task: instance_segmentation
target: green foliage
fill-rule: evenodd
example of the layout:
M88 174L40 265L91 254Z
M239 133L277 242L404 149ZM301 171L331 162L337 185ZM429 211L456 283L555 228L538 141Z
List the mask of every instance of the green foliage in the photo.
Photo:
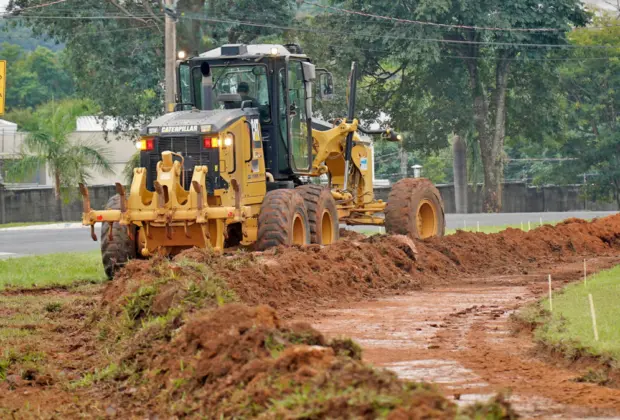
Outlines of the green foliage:
M141 125L163 112L164 50L164 15L160 0L103 1L99 0L81 0L78 8L70 2L54 4L54 14L76 17L111 15L124 17L116 19L46 19L47 8L30 9L18 23L33 30L34 36L47 35L66 46L66 61L75 79L77 94L94 101L104 115L118 118L120 124L118 130L123 131ZM177 40L179 47L193 54L201 53L208 48L229 42L249 42L281 31L266 28L250 27L228 24L205 23L204 18L216 16L221 19L236 20L241 17L239 11L249 15L259 11L272 17L265 23L288 24L295 16L295 2L291 0L271 0L259 3L249 0L238 0L232 8L230 2L222 0L187 0L178 3L180 18L177 25ZM7 9L16 13L22 8L35 6L47 2L44 0L14 0Z
M8 164L7 179L17 181L21 181L30 177L38 170L46 165L54 180L56 197L60 197L63 191L67 200L70 196L70 192L75 192L78 183L86 183L91 177L90 171L94 170L104 173L112 173L109 152L107 148L93 142L86 142L76 143L71 141L69 137L76 127L76 121L79 116L92 113L95 108L91 102L78 100L66 100L58 103L53 102L40 106L34 112L26 111L17 112L10 116L22 129L28 132L18 159Z
M562 68L560 74L563 89L567 92L568 109L569 113L568 120L569 131L561 150L564 155L578 158L577 165L563 168L562 175L567 175L572 168L573 175L577 166L579 172L593 174L590 192L600 195L612 196L620 207L620 153L618 146L620 139L619 129L620 121L620 19L607 15L596 18L594 24L606 28L598 30L578 30L571 34L571 41L577 45L606 45L616 47L606 51L607 59L592 59L602 54L586 50L576 50L574 55L585 60L568 63Z
M327 32L317 44L336 59L338 67L345 68L352 60L359 61L362 72L361 79L360 115L373 121L389 115L389 124L402 131L410 132L413 141L408 150L438 151L448 146L448 135L456 133L477 143L484 172L486 205L488 210L498 210L497 195L503 172L503 148L506 135L519 136L532 126L527 118L539 119L537 113L555 99L550 95L536 96L541 84L533 83L539 77L534 60L548 58L552 49L545 46L567 44L566 34L574 27L586 24L589 17L578 0L556 0L535 5L528 0L508 2L497 0L476 1L472 0L383 2L365 0L331 1L343 8L381 15L454 25L478 26L480 29L405 24L353 14L335 12L314 17L312 22ZM491 31L481 27L523 28L552 27L559 31ZM325 48L334 36L328 32L340 27L346 27L347 31L338 37L339 48ZM509 124L512 113L520 114L520 124ZM517 44L539 44L541 48L528 48ZM515 131L507 134L508 127Z
M45 361L45 353L33 351L19 352L12 349L5 349L1 355L0 353L0 381L5 380L8 374L10 368L17 364L26 364L30 366L36 366L40 362Z
M126 318L130 323L135 323L137 320L150 317L153 301L157 293L156 287L150 285L140 287L138 290L127 297L124 307Z
M407 176L413 176L413 171L412 166L417 164L422 166L422 176L428 178L436 184L447 183L453 181L453 170L452 153L451 148L447 147L436 151L426 151L417 149L409 140L406 132L404 146L407 153ZM375 142L375 177L378 179L386 179L395 182L402 178L400 171L400 160L399 145L392 143Z
M54 40L48 39L48 37L38 37L33 34L31 30L25 27L17 27L6 21L0 21L0 44L5 43L17 45L26 51L33 51L39 47L43 47L56 52L64 49L64 45L56 43Z
M130 186L133 179L134 169L141 167L140 160L140 151L134 153L128 161L123 169L122 174L125 181L126 185Z
M44 47L38 47L33 51L27 51L18 45L4 42L0 46L0 59L7 59L6 104L7 111L22 108L33 108L52 100L59 100L71 96L74 90L73 81L68 70L65 53L61 52L54 52Z
M60 302L50 302L46 304L44 308L46 312L52 313L56 312L60 312L62 309L62 303Z

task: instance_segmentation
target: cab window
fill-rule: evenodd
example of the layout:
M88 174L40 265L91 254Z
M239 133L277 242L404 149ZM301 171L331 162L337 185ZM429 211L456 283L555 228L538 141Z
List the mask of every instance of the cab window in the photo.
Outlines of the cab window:
M305 85L303 75L302 63L293 61L289 63L288 75L289 115L291 140L290 141L292 156L292 162L296 171L307 171L310 167L310 160L308 143L309 139L308 133L307 118L305 95Z
M252 65L230 66L212 66L211 69L214 86L213 91L214 109L222 109L241 108L242 102L249 101L252 108L258 108L262 124L271 122L269 93L266 67L262 65ZM202 76L199 67L193 68L193 81L197 99L197 108L202 104L202 91L201 86ZM222 100L225 96L224 95L236 94L240 95L240 100Z

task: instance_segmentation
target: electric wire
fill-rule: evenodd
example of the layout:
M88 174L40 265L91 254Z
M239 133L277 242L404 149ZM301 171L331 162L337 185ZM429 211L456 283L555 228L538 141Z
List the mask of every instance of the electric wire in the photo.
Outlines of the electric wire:
M324 5L314 2L306 0L302 0L303 3L326 10L332 10L341 13L355 15L396 22L426 26L431 26L444 28L457 29L482 30L493 31L520 32L560 32L565 31L565 29L557 28L539 27L541 28L511 28L475 26L471 25L447 24L425 21L405 19L388 16L379 15L365 12L347 9L329 5ZM598 29L605 28L607 27L587 27L585 28Z

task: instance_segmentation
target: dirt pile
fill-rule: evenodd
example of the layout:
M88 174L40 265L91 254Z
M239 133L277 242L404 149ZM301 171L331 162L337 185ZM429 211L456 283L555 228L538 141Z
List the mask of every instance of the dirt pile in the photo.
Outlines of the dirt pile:
M439 282L465 275L471 277L501 273L524 273L583 256L616 253L620 244L620 215L588 223L576 220L553 227L546 226L527 233L511 229L492 235L460 232L449 237L425 241L414 241L402 236L380 236L346 239L328 247L313 246L275 249L269 252L218 256L207 250L192 249L170 260L133 261L106 287L98 316L93 317L91 326L101 338L102 352L113 355L108 366L100 366L91 385L97 398L86 399L80 410L107 410L102 404L108 404L122 416L146 416L155 413L167 416L248 417L286 418L300 416L319 418L329 416L373 418L390 414L393 418L454 417L456 408L427 386L401 381L392 374L373 370L360 361L359 348L348 340L328 341L307 325L287 325L276 316L275 307L284 318L302 312L310 315L320 304L353 300L418 289L426 283ZM500 400L495 410L507 418L514 414ZM233 302L259 306L251 308Z
M63 414L106 412L121 418L160 416L166 417L237 418L376 418L393 414L392 418L455 418L457 408L431 386L400 381L393 373L373 369L361 361L361 349L349 339L326 340L320 333L303 323L285 323L278 318L274 309L267 306L250 307L240 304L219 305L218 298L202 295L201 302L188 300L188 282L179 288L171 286L180 280L166 280L165 276L138 287L129 286L104 303L94 328L108 328L101 341L101 351L114 355L107 366L100 366L87 376L93 382L79 381L81 387L90 387L85 397L78 403L65 408ZM172 290L174 303L163 313L154 307Z
M461 232L446 237L422 241L412 241L402 236L377 235L367 238L344 239L328 247L314 245L305 247L278 248L264 253L241 253L223 257L215 255L207 250L192 249L181 254L170 263L163 261L133 261L106 291L104 300L111 301L128 287L147 284L155 277L161 277L161 270L170 272L165 276L196 284L205 278L218 279L217 289L227 288L234 292L235 298L249 305L267 304L275 308L285 317L302 312L311 314L318 305L333 302L351 301L418 289L425 284L445 283L464 276L475 277L502 274L526 274L547 267L593 255L599 256L617 252L620 247L620 215L588 222L573 219L555 226L544 226L529 232L512 229L496 234ZM167 303L172 304L180 298L169 290Z
M461 274L483 275L504 274L527 274L527 271L555 263L568 261L577 256L604 255L616 252L620 249L620 214L588 222L578 219L569 219L555 226L546 225L526 233L518 229L509 229L497 234L484 234L459 231L454 235L418 243L419 255L418 268L438 273L451 273L457 271Z
M234 303L215 310L200 312L191 317L169 342L147 352L133 367L132 376L122 375L114 379L121 389L133 389L131 394L121 393L116 395L114 408L120 416L147 416L155 413L166 416L217 418L253 418L261 415L267 418L325 418L376 418L399 408L406 412L415 407L418 414L434 418L455 418L456 408L428 385L417 385L400 381L391 373L375 370L360 362L360 349L349 340L335 340L328 343L323 336L305 324L284 325L277 317L274 310L265 306L251 308Z

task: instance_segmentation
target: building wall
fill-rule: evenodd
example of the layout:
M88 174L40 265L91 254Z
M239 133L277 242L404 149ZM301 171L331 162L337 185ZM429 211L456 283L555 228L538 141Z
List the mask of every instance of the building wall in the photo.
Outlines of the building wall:
M546 186L538 188L522 183L505 183L502 196L504 213L551 212L557 212L583 210L600 211L612 211L617 210L616 204L607 202L601 197L584 197L581 191L581 186ZM468 192L468 213L482 213L482 188L469 185ZM456 213L454 185L437 185L443 200L445 213ZM375 195L380 199L387 200L391 187L384 188L375 188Z
M585 200L581 193L579 186L547 186L539 189L522 184L505 184L503 197L504 203L504 212L553 212L577 210L587 210L610 211L616 210L615 204L604 202L595 198ZM3 189L0 185L0 223L30 222L41 221L61 221L52 187L45 187L22 189ZM108 199L115 194L115 188L109 185L89 187L92 207L96 209L104 209ZM81 219L82 205L80 199L76 198L72 203L63 205L63 221L77 221ZM454 188L451 184L437 186L443 198L446 213L455 213ZM480 213L482 210L481 189L473 190L470 185L469 196L469 213ZM375 188L377 198L387 200L390 188Z
M89 185L113 185L117 182L125 183L122 173L127 163L136 151L135 143L127 138L127 136L120 135L108 134L107 141L103 132L73 132L70 138L72 142L93 143L106 149L108 153L109 159L112 163L112 167L113 173L108 174L104 174L94 171L90 171L91 178L88 182ZM53 181L48 176L48 182L44 185L53 186Z

